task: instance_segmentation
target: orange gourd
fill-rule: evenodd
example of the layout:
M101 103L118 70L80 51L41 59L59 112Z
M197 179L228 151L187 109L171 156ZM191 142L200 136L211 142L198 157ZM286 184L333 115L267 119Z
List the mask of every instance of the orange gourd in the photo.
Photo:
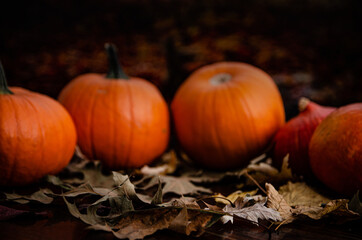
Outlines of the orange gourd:
M355 103L337 109L324 119L314 132L309 145L309 150L310 164L315 176L331 189L339 193L351 196L358 191L362 192L362 103Z
M78 137L78 143L82 151L88 158L101 160L106 167L113 170L138 167L149 163L164 152L167 147L169 138L169 114L167 105L158 89L151 83L141 78L129 77L123 72L119 64L114 45L107 44L106 48L110 64L110 69L107 75L92 73L80 75L69 83L60 93L59 100L71 114L76 126Z
M271 77L263 71L249 64L233 62L221 62L203 67L193 73L181 86L176 93L171 106L177 136L182 147L193 160L206 167L216 169L230 169L236 167L242 167L248 164L251 159L263 153L271 141L275 133L285 122L284 108L280 94Z
M0 185L4 186L27 185L36 181L48 174L55 174L62 170L69 162L73 155L76 143L76 133L74 124L70 116L61 104L47 96L17 87L8 88L2 66L0 66L0 173Z

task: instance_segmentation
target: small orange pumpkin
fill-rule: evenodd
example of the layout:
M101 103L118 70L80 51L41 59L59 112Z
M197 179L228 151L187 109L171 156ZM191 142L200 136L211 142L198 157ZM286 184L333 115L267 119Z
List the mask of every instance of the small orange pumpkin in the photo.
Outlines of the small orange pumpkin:
M26 90L26 89L15 87L8 88L2 66L0 65L0 171L0 185L4 186L23 185L33 183L48 174L55 174L62 170L69 162L74 153L76 142L76 133L74 124L70 116L61 104L54 100L44 95Z
M358 191L362 192L362 103L354 103L337 109L324 119L314 132L309 145L309 155L311 168L318 179L331 189L339 193L351 196Z
M119 64L114 45L107 44L106 48L110 64L110 69L107 75L93 73L80 75L68 84L60 93L59 100L70 113L75 123L78 135L78 143L82 151L88 158L101 160L108 169L130 168L139 167L149 163L164 152L168 144L169 136L169 111L166 103L158 89L151 83L141 78L129 77L123 72Z
M195 161L207 167L217 169L227 169L246 166L250 160L263 152L271 141L274 134L285 123L285 117L283 103L278 89L270 76L263 71L249 64L233 62L222 62L203 67L193 73L181 86L176 93L171 105L176 132L181 145L187 154Z

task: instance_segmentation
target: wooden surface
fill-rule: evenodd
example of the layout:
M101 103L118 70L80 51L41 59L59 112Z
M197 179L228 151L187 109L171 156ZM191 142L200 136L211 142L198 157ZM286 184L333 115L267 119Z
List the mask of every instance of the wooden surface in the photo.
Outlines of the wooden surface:
M175 240L190 239L210 240L217 239L249 239L253 240L270 239L274 240L287 239L291 239L295 240L304 239L332 240L347 239L359 240L362 239L362 221L359 220L338 224L333 223L333 219L328 219L317 221L301 221L282 226L277 232L270 232L264 227L251 224L239 218L235 218L234 224L229 224L224 225L220 222L205 231L203 235L197 238L190 237L167 230L157 232L153 235L145 238L151 240L162 240L171 239ZM0 221L0 240L18 240L22 239L33 240L66 240L70 239L79 240L85 239L89 240L102 239L115 239L111 233L88 230L86 224L70 215L65 206L60 202L51 206L35 204L30 206L15 204L4 203L9 207L48 213L44 216L33 216L29 215L5 221Z

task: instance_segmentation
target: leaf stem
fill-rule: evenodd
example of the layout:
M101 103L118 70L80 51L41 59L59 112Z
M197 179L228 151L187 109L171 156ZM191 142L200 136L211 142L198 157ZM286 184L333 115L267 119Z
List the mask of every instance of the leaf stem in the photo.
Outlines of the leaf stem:
M108 57L109 65L109 70L106 76L106 78L113 79L129 79L129 78L124 72L119 62L115 45L110 43L106 43L105 46L106 52Z
M267 193L265 189L261 187L259 183L250 175L249 174L246 170L244 174L244 175L249 178L253 183L254 181L254 183L261 191L267 195Z
M13 92L8 88L7 81L5 75L5 74L1 61L0 62L0 94L13 94Z
M214 196L205 196L207 197L203 197L195 200L197 201L201 201L207 199L212 199L219 198L229 202L232 207L235 207L234 203L229 199L225 198L226 197Z

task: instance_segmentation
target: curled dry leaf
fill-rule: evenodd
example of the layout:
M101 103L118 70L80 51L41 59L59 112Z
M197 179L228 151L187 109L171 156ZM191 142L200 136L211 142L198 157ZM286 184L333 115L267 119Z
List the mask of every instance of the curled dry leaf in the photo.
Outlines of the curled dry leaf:
M232 216L234 215L239 217L250 221L253 223L258 224L259 220L269 220L279 222L277 221L282 221L282 218L279 212L271 208L266 207L265 205L265 201L263 202L257 202L250 206L248 206L250 199L246 198L240 197L235 201L235 206L232 206L229 204L224 207L223 211L231 215ZM225 223L225 217L224 219L223 223L224 221Z
M188 235L190 235L194 231L196 236L201 235L204 231L204 229L208 227L218 220L222 215L220 214L215 214L211 212L199 210L191 208L184 207L180 212L176 218L171 222L169 229Z
M272 160L270 158L265 160L267 162L251 163L246 169L248 173L248 174L260 184L265 184L266 182L270 182L278 184L287 182L289 180L293 179L293 176L290 168L289 167L288 160L289 162L289 156L287 155L283 160L282 166L280 171L272 166L269 162ZM249 179L247 179L246 185L250 185L254 186L255 184Z
M182 196L179 198L174 198L168 202L161 205L164 206L168 206L179 207L183 208L186 207L192 209L200 209L200 207L197 202L197 199L192 197L188 197Z
M70 178L65 178L61 180L66 184L74 185L79 184L88 183L95 187L114 187L113 175L110 173L106 173L102 171L102 166L100 161L91 161L83 159L81 160L77 160L72 162L66 167L65 171L68 171L72 177ZM79 175L84 176L81 178L79 178Z
M353 197L349 203L348 206L348 208L354 212L359 213L360 216L362 216L362 203L359 198L359 191L357 191L357 192Z
M142 211L135 212L131 212L117 220L115 224L96 224L88 228L95 230L100 230L112 232L114 236L120 239L128 239L132 240L137 239L143 239L144 237L152 234L159 230L166 229L168 228L174 218L178 215L179 211L178 209L170 209L167 208L163 209L154 209Z
M307 216L312 219L318 220L328 215L343 216L343 220L354 219L360 215L348 209L348 199L339 199L330 201L326 198L320 195L303 183L289 183L281 188L283 192L283 195L278 192L272 185L267 183L266 185L267 195L267 206L280 212L280 214L284 220L283 220L282 224L287 224L303 216ZM291 203L286 202L288 201L282 196L285 195L287 199L291 201ZM303 200L295 200L300 197ZM325 201L329 201L325 204L321 204ZM293 208L289 205L293 203Z
M145 175L162 175L171 174L175 172L177 167L179 163L179 161L176 154L174 150L172 150L162 155L160 164L153 167L151 167L147 165L143 166L140 170L141 173Z
M215 197L215 201L218 203L221 203L227 205L231 203L229 202L230 200L233 204L239 197L245 198L244 197L250 196L254 196L258 191L258 189L254 189L256 190L248 191L244 192L240 190L238 190L230 194L226 197L219 193L215 195L212 196ZM227 201L228 199L229 201Z
M21 204L25 204L31 202L29 201L34 201L39 202L45 204L50 204L53 200L54 193L49 189L41 189L29 195L22 195L15 193L4 193L6 197L6 200L13 201Z
M152 234L159 230L168 229L188 235L195 231L197 236L202 233L204 228L206 228L210 226L222 216L221 214L213 213L201 210L175 207L166 207L164 208L158 208L133 211L123 215L117 219L113 219L112 223L100 224L96 224L90 227L90 229L108 231L113 233L115 237L122 239L127 238L131 240L136 239L143 239L144 237Z
M333 200L329 202L323 207L310 207L298 206L294 209L294 213L297 215L305 215L313 219L318 220L327 215L332 215L342 217L344 217L339 220L348 220L355 219L359 217L359 214L356 213L348 209L348 204L349 200L345 199L336 199L338 200Z
M288 223L292 222L294 219L293 215L293 211L291 207L285 200L271 184L267 183L266 182L265 186L267 193L267 207L271 208L279 212L285 224Z
M295 182L297 183L288 182L287 184L280 187L278 192L279 192L290 206L304 206L308 207L317 206L321 206L321 204L325 204L332 200L322 195L315 191L312 187L308 186L305 182Z
M166 175L168 176L160 176L161 180L164 185L163 189L163 196L167 193L172 193L180 195L194 194L201 193L211 193L211 190L203 187L194 185L190 180L188 177L183 177L185 176L178 177L170 176ZM141 189L146 190L158 184L158 176L153 176L151 179L145 186L141 187Z

